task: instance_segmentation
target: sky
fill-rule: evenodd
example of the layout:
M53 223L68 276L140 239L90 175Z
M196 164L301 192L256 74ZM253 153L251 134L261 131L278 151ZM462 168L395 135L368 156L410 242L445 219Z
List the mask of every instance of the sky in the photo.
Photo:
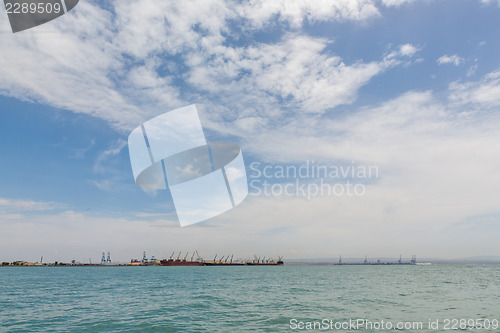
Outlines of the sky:
M99 262L102 251L111 252L112 260L125 262L142 256L143 251L160 259L174 252L198 251L205 258L232 254L246 259L256 256L293 258L382 257L419 257L452 258L500 254L500 216L500 79L499 0L422 0L252 1L240 2L216 0L184 1L121 0L117 1L81 0L73 10L53 21L13 35L3 5L0 12L0 260L59 261ZM141 123L163 113L195 103L208 142L235 142L241 147L246 166L250 193L245 201L228 212L189 227L180 228L169 191L145 192L133 182L126 137ZM322 177L278 173L314 166L330 172ZM320 186L344 190L335 194L315 191ZM347 194L348 183L358 192Z

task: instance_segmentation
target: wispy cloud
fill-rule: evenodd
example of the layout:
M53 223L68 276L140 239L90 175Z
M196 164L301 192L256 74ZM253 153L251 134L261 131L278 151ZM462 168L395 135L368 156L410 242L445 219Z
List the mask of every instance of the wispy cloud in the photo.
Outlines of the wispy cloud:
M386 6L391 7L393 6L398 7L404 4L406 4L414 2L414 0L381 0L382 3Z
M400 50L401 55L410 57L414 55L419 49L413 45L412 45L408 43L407 44L401 45Z
M80 159L84 158L86 153L94 147L96 142L94 137L91 141L86 147L80 148L73 148L71 149L73 153L72 156L73 158Z
M279 101L284 100L306 112L321 113L338 105L351 103L355 99L357 91L374 76L386 69L385 64L376 62L366 63L359 62L351 65L344 63L340 57L323 53L329 41L303 36L288 35L281 43L267 44L238 49L219 48L214 55L209 54L189 71L188 81L200 90L231 96L236 100L244 99L247 91L260 92L268 105L277 105Z
M93 170L97 177L103 177L100 179L96 179L88 180L87 182L92 185L103 191L112 192L116 192L122 190L124 180L131 176L119 167L119 160L117 157L127 145L126 141L122 139L118 139L111 144L108 149L101 152L96 159L93 166Z
M480 0L481 3L486 4L497 4L500 8L500 0Z
M112 144L109 148L100 153L96 160L94 164L94 172L101 173L106 173L108 166L105 165L111 158L117 155L127 146L127 142L123 139L119 139L112 143Z
M304 20L308 20L312 22L319 21L344 21L348 20L359 21L363 21L380 15L378 9L371 0L346 0L319 2L313 2L305 0L277 1L254 0L237 7L236 9L241 16L250 20L253 26L261 27L270 21L276 18L282 21L288 22L293 27L299 27L303 24Z
M455 54L456 55L444 55L437 59L437 63L441 65L444 64L452 64L456 66L458 66L464 62L464 59Z
M401 63L403 58L412 58L417 52L421 50L421 49L416 46L409 43L404 44L400 45L394 50L393 48L385 57L385 61L393 65L397 65Z
M495 108L500 106L500 68L483 76L480 80L476 81L462 82L458 81L450 84L450 90L451 92L449 97L452 102L458 105L471 105L476 108Z
M0 198L0 211L15 212L45 211L60 209L64 208L65 206L64 204L53 202L36 201L19 199Z
M466 73L466 76L469 77L474 76L476 73L478 66L477 62L476 64L475 64L470 67L469 68Z

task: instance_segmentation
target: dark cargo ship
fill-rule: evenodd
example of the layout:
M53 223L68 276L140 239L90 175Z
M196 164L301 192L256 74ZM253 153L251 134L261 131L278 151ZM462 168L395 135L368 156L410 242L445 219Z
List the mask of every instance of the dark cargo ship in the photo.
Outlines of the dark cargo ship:
M260 266L275 265L282 265L285 263L282 261L282 257L279 257L278 261L276 262L270 258L266 260L264 259L257 258L252 261L246 262L246 265L256 265Z
M233 256L232 254L230 259L229 259L229 255L226 257L221 257L217 262L217 254L213 260L214 261L208 261L206 262L206 266L230 266L228 265L235 266L240 266L245 265L245 262L239 261L237 261L233 262Z
M190 260L187 260L188 252L183 259L180 260L181 252L175 260L173 257L175 252L173 252L169 259L164 259L160 260L160 265L165 266L240 266L249 265L268 266L283 265L282 257L279 257L278 261L275 261L269 258L268 260L257 258L251 261L243 261L241 260L233 261L233 256L222 257L221 259L217 260L217 254L213 260L206 261L199 257L197 250L192 255ZM198 259L193 260L196 253Z
M205 262L198 256L198 259L193 261L194 255L198 253L197 252L196 250L191 257L191 260L186 260L188 253L186 253L186 255L181 261L180 257L181 253L180 252L178 256L174 261L173 256L175 252L173 252L169 259L164 259L160 260L160 265L165 266L205 266Z
M207 265L203 262L193 261L173 260L170 260L164 259L160 261L160 265L163 266L203 266Z

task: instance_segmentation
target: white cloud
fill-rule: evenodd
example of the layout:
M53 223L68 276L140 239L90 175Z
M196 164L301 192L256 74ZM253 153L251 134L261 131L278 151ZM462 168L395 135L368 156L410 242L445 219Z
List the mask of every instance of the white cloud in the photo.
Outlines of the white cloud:
M108 160L114 156L118 155L122 150L124 148L127 146L127 142L125 140L119 139L117 141L113 142L109 149L105 150L99 154L99 155L94 165L94 170L95 172L104 173L106 172L106 166L104 166L108 161Z
M494 4L496 3L499 7L500 5L500 0L480 0L481 3L486 4Z
M464 62L464 59L455 54L456 55L447 56L449 55L444 55L437 59L437 63L441 65L442 64L453 64L456 66L458 66Z
M466 76L469 77L474 76L476 73L478 66L477 62L476 64L475 64L470 67L469 68L466 73Z
M385 56L385 60L387 63L391 63L394 67L394 65L398 65L402 63L402 57L406 57L410 58L414 56L421 49L409 43L405 44L399 45L397 49L390 52ZM418 58L416 62L422 62ZM411 64L408 61L407 64Z
M256 61L261 61L259 70L254 75L254 86L277 95L284 99L291 97L296 100L304 111L321 113L338 105L351 103L355 98L358 89L365 84L375 75L381 72L383 68L381 64L375 63L347 65L338 57L329 57L320 53L326 45L323 41L302 37L298 37L287 41L277 48L272 47L262 52L265 56Z
M458 105L470 105L481 108L495 108L500 106L500 69L489 73L482 77L480 81L462 82L457 81L450 84L450 95L449 97L452 102Z
M401 55L406 56L412 57L418 50L416 47L408 43L400 46L400 51Z
M115 192L119 191L120 187L117 183L109 179L105 179L103 180L88 180L88 183L94 186L103 191L110 192Z
M323 54L328 41L302 36L289 36L282 43L270 45L261 45L240 51L240 57L233 60L228 59L222 64L214 63L208 72L205 66L201 66L204 77L200 76L198 68L194 68L191 81L201 84L200 89L204 86L209 86L213 89L228 90L233 94L235 93L234 83L237 79L239 94L252 90L258 90L281 99L290 99L305 112L321 113L338 105L351 103L355 99L357 90L373 77L384 69L383 64L373 62L368 64L358 63L351 65L345 64L340 57ZM219 81L216 87L208 82L217 82L217 78L230 77L229 81L223 82ZM251 73L238 80L238 70Z
M81 148L74 148L70 149L73 151L72 157L77 159L81 159L84 158L85 154L92 149L95 145L95 139L92 139L90 143L85 147Z
M358 89L383 69L381 64L360 62L350 65L343 63L339 57L325 52L328 41L302 35L285 35L281 41L267 44L251 42L243 46L231 46L226 36L230 36L229 21L236 19L251 23L252 29L265 24L275 15L294 26L301 25L304 19L312 21L347 20L362 21L380 14L370 0L326 2L313 5L306 1L278 2L256 1L240 4L235 4L221 0L182 2L133 1L125 0L113 4L113 12L100 8L97 2L84 2L63 18L17 35L5 34L1 36L4 47L0 61L0 94L37 102L78 113L84 113L106 120L119 129L129 129L159 112L158 108L169 110L195 100L203 100L196 90L201 90L202 94L225 91L233 93L235 81L242 87L241 92L258 89L255 99L272 95L275 99L292 98L292 106L312 112L319 112L354 100ZM187 83L196 89L179 89L179 82ZM8 31L7 22L3 20L3 29ZM247 108L235 106L241 113ZM292 71L287 74L280 70ZM233 99L242 99L241 95Z
M222 42L221 32L227 29L226 20L236 16L231 4L221 0L183 1L160 1L146 0L138 1L124 0L114 4L115 8L117 29L116 43L118 48L124 52L138 59L142 59L152 54L160 53L173 54L178 54L187 50L197 49L199 44L215 39L218 45Z
M37 201L17 199L0 198L0 212L13 212L18 213L16 212L37 211L47 211L51 210L60 209L64 207L64 205L60 203L52 202Z
M309 123L302 118L304 113L320 115L328 112L337 106L353 103L356 99L358 91L375 76L403 63L403 55L400 51L402 47L377 61L367 63L359 62L347 64L339 57L326 51L328 40L289 34L280 43L268 44L235 49L221 48L213 55L208 53L203 62L198 55L191 56L187 61L191 66L188 81L199 90L207 90L211 96L219 96L200 103L201 116L205 126L222 134L235 135L242 138L251 138L260 137L264 131L273 131L275 126L295 121ZM416 48L407 44L406 48Z
M281 109L310 112L320 114L339 105L351 103L356 100L358 90L376 75L400 63L398 57L411 56L418 50L414 45L404 44L394 54L379 61L346 63L328 49L331 41L296 33L284 34L279 41L264 43L251 42L237 46L227 42L227 38L231 37L230 20L252 22L246 29L255 32L277 15L294 26L301 25L304 19L312 21L347 20L362 21L379 15L374 3L369 0L310 3L304 0L284 2L253 1L249 3L235 4L219 0L184 2L161 2L146 0L138 1L124 0L113 4L113 12L100 8L98 2L84 2L63 18L24 33L1 35L5 46L0 62L0 93L21 99L34 101L75 112L88 114L105 120L120 130L130 130L142 121L160 113L159 109L168 110L194 102L206 105L211 111L209 121L235 121L241 127L255 126L283 116ZM250 111L247 105L253 105L258 112ZM37 33L49 28L48 33ZM229 105L226 109L219 104Z
M319 1L313 2L305 0L281 0L275 1L257 0L253 0L238 7L237 10L244 18L249 19L254 26L261 27L276 17L280 20L288 22L292 27L300 27L306 19L312 22L319 21L343 21L348 20L359 21L363 21L380 15L372 0L349 0L327 1Z
M398 7L404 4L412 3L415 0L381 0L381 1L385 6L389 7L394 6Z
M118 118L126 121L140 118L140 110L129 102L126 97L118 91L116 85L111 78L112 75L119 76L122 59L119 51L112 44L112 34L105 31L112 31L109 13L88 3L84 2L62 20L56 20L49 25L16 34L2 34L2 56L0 60L0 93L20 99L34 101L79 113L86 113L106 120L114 124L124 125ZM1 26L2 30L8 31L8 22L3 20Z
M130 175L118 164L119 160L117 157L127 145L127 141L119 139L113 142L112 142L108 149L100 152L95 161L93 166L93 170L96 176L101 178L97 180L88 180L87 182L101 190L111 192L120 192L124 188L123 184L126 179L129 179Z

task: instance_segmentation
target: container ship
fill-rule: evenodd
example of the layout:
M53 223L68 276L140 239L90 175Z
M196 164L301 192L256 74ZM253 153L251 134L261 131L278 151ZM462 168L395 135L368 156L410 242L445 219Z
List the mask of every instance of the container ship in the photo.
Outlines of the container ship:
M229 260L229 255L226 257L221 257L217 262L217 254L212 261L207 261L205 262L206 266L230 266L228 265L235 266L242 266L246 264L245 262L241 260L237 260L233 262L233 254Z
M278 261L274 261L274 260L270 258L266 259L266 258L261 259L260 257L258 258L255 257L253 261L249 261L244 264L249 265L256 265L260 266L273 265L283 265L282 257L280 257L279 256Z
M197 260L193 260L195 254L198 254L196 250L192 255L190 261L186 260L187 257L189 253L186 253L185 257L182 260L180 259L181 253L180 251L178 256L174 261L173 256L176 252L173 252L169 259L164 259L160 260L160 265L163 266L205 266L205 263L198 255Z
M233 255L225 257L221 257L218 261L216 255L213 260L205 261L199 256L197 251L194 251L189 261L187 258L189 253L187 253L182 260L180 251L176 259L173 259L175 252L173 252L169 259L164 259L160 260L160 265L165 266L242 266L247 265L270 266L283 265L282 257L279 257L278 261L275 261L270 258L267 259L263 258L263 259L255 257L255 260L249 261L237 260L233 261ZM194 260L195 255L198 257Z

